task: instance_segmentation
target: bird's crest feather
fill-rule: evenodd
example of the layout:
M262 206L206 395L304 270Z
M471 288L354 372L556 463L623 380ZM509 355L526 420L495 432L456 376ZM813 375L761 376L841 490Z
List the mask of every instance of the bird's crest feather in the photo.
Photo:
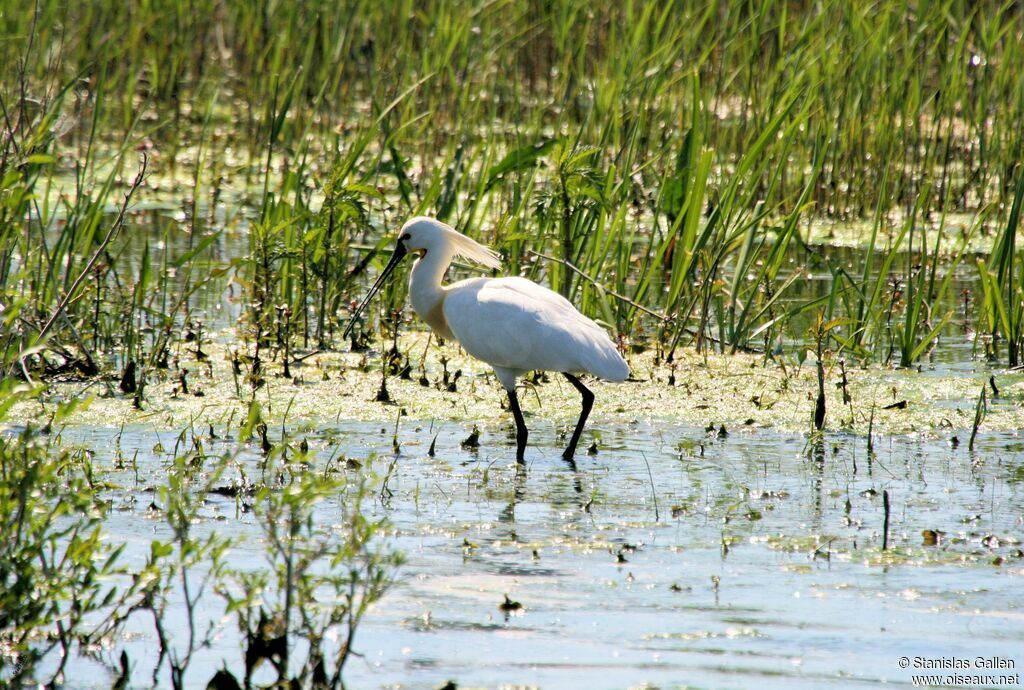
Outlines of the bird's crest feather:
M470 238L454 230L451 230L450 239L454 248L455 254L493 269L499 269L501 265L501 257L497 252Z

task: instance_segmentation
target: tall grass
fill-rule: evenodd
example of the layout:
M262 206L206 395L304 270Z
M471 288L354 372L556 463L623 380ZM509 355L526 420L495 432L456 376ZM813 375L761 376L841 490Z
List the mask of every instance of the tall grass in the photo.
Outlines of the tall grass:
M800 267L788 263L801 226L811 219L876 219L868 244L916 214L924 230L940 215L994 209L991 219L1005 222L1014 192L1011 176L1024 133L1024 19L1013 3L799 3L485 2L216 3L169 0L137 6L40 0L6 7L1 20L9 49L0 54L2 108L0 267L5 299L38 306L3 346L30 341L33 319L45 322L96 241L137 145L155 150L154 171L171 190L189 190L190 232L207 237L229 225L200 218L201 198L215 204L226 187L254 209L237 223L249 232L250 252L235 268L248 293L250 327L308 348L333 346L331 325L363 274L379 260L379 238L411 213L432 213L501 249L512 270L546 282L628 337L656 336L668 354L681 343L727 350L772 348L779 338L805 337L788 320L817 306L788 300ZM854 320L847 346L882 359L897 351L905 365L924 355L944 320L927 316L943 282L933 268L953 245L922 246L913 224L889 249L928 256L932 270L919 275L894 262L877 271L840 272L829 306ZM76 362L91 330L140 357L138 333L111 340L112 329L88 323L83 305L119 302L118 312L139 315L138 265L123 277L113 262L94 291L90 286L48 345ZM892 273L914 294L907 302L887 298ZM388 312L403 295L400 285L386 294ZM68 192L54 207L55 189ZM180 323L185 311L164 316Z
M979 258L978 264L983 296L981 318L993 340L993 354L996 354L999 339L1005 341L1007 350L1007 361L1010 366L1018 366L1024 354L1024 268L1016 254L1015 246L1024 202L1024 172L1018 167L1017 183L1006 222L997 237L989 262Z

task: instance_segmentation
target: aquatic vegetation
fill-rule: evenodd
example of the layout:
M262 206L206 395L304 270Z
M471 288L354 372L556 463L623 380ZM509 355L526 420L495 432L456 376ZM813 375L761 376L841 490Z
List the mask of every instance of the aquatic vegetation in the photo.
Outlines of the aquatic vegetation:
M246 318L255 341L320 348L338 346L332 324L377 258L382 231L414 213L429 212L502 250L511 269L546 283L603 320L626 340L674 354L679 344L735 351L763 348L766 353L805 335L807 316L826 303L829 318L854 318L849 346L861 357L913 366L948 329L947 280L973 251L993 246L980 274L984 299L976 301L986 332L1014 341L1007 277L1014 273L1006 234L1014 232L1014 136L1020 129L1020 17L1004 4L976 10L946 3L917 8L893 2L869 14L842 0L791 10L776 2L719 12L714 4L649 7L627 2L584 8L572 0L543 5L500 2L473 9L453 0L436 0L414 12L409 5L281 8L141 7L121 41L95 41L109 23L124 19L123 8L103 3L84 8L43 1L4 14L13 40L0 65L18 77L4 85L4 210L0 250L4 310L24 306L5 336L5 350L27 349L51 323L44 348L19 363L26 373L93 375L114 368L143 384L178 326L192 318L212 265L230 263L233 284L245 290ZM800 226L821 227L871 216L862 264L852 271L832 264L834 290L827 298L793 299L804 276ZM115 225L108 214L133 164L133 147L149 153L149 174L132 207L158 199L179 211L187 248L179 252L129 240L139 220L130 213L105 249L102 236ZM155 30L170 19L202 41L150 41ZM249 250L224 257L221 245L230 231L244 231ZM398 283L385 293L383 314L391 315L405 293ZM971 229L956 239L947 218ZM994 227L1004 228L1002 241L988 243ZM76 298L66 289L87 274ZM136 258L148 249L149 269Z
M56 682L82 651L120 684L155 668L160 683L343 685L343 668L363 685L447 682L494 684L494 676L452 663L443 646L480 670L496 666L461 643L459 634L491 635L532 662L530 682L552 687L585 676L625 687L637 683L719 685L749 671L765 686L790 686L796 666L804 683L905 682L880 660L845 668L841 651L876 649L880 626L863 613L886 608L886 634L950 656L962 651L928 632L960 623L1001 651L1022 561L1013 530L1020 513L1024 272L1015 249L1024 195L1019 157L1024 121L1024 14L1007 2L764 3L405 0L385 3L68 2L40 0L0 5L0 282L3 547L0 552L0 682ZM456 347L426 336L405 305L406 283L392 280L346 343L341 328L406 218L429 213L502 253L502 271L550 286L608 329L636 379L614 389L602 387L576 471L548 464L547 451L567 441L579 397L560 377L529 376L520 395L539 444L526 468L502 461L515 441L500 387ZM353 666L345 633L368 622L374 658ZM105 525L151 529L124 553L106 546ZM408 552L410 577L383 599L398 561L394 548ZM942 583L933 590L901 581L924 568ZM633 623L613 639L601 636L608 615ZM235 567L234 548L256 558L254 569ZM390 642L397 631L414 636L411 652ZM222 624L213 635L202 616L211 606ZM131 643L142 625L154 655ZM502 600L523 614L502 624ZM966 568L976 589L959 586Z
M48 670L52 680L61 679L66 660L109 638L117 624L117 610L129 594L110 582L112 576L125 572L119 560L124 546L113 548L102 539L103 503L94 487L87 459L79 457L73 449L62 449L37 428L25 428L12 439L2 439L0 447L0 565L0 680L17 685L35 680L41 662L55 652L62 660L55 670ZM0 392L0 400L7 405L19 393L6 386ZM60 425L68 407L62 407L51 420Z
M259 663L265 660L273 664L279 683L294 683L301 687L344 688L343 670L354 652L355 634L370 607L384 595L393 582L403 557L392 549L378 544L385 521L370 518L363 512L368 486L364 479L350 480L316 472L293 471L284 466L275 471L283 473L256 491L252 504L266 543L264 568L233 567L218 583L218 592L227 602L227 612L233 612L246 645L244 683L248 687ZM341 525L315 526L312 514L317 503L328 499L339 500L345 507ZM306 648L304 659L295 641L303 641Z
M628 355L633 380L620 385L588 380L598 396L591 425L581 444L604 423L654 418L704 427L709 424L800 431L812 429L818 393L825 395L829 429L865 434L872 423L874 434L923 434L942 437L972 429L979 386L986 384L990 373L985 369L970 375L941 369L925 372L870 365L855 367L823 349L820 380L816 361L779 359L778 364L765 366L761 354L716 355L680 350L672 363L660 362L654 352ZM377 399L382 373L380 352L320 353L291 364L291 378L283 376L283 365L273 361L262 363L259 386L236 389L232 377L236 354L232 346L218 344L227 334L219 334L204 350L206 357L201 364L183 348L174 354L181 369L164 372L150 381L147 402L138 410L131 395L96 395L89 406L74 413L71 422L104 426L143 423L175 428L194 423L220 425L247 418L252 401L259 404L261 419L271 426L284 422L313 425L335 419L394 422L396 413L418 420L459 421L468 433L475 423L492 434L512 424L511 414L503 408L504 392L487 367L448 343L442 346L426 333L411 331L397 339L400 359L421 360L426 384L400 372L385 373L388 400ZM561 424L574 422L579 393L560 378L530 383L521 400L526 415L538 413ZM1000 399L988 406L983 428L992 431L1020 428L1024 373L999 371ZM48 415L51 406L86 395L93 387L87 383L53 383L41 400ZM11 419L26 421L39 416L39 402L20 402L11 409ZM180 372L194 368L188 379L195 391L181 391ZM243 378L250 378L252 363L237 362ZM451 370L462 371L456 391L451 389Z
M234 616L245 640L244 665L224 659L249 686L255 668L264 658L274 663L279 679L305 687L343 687L343 673L356 631L369 606L386 593L402 560L395 550L378 542L387 522L365 515L367 478L352 479L309 469L310 457L286 458L287 441L269 454L267 461L284 462L273 469L264 466L264 477L257 489L243 474L234 487L222 483L229 469L238 468L239 449L222 456L207 453L193 425L180 433L164 481L142 513L162 516L166 526L145 543L146 557L140 562L130 539L112 548L104 531L122 487L101 480L92 466L93 451L61 443L53 432L67 423L74 403L57 407L45 429L28 427L0 442L0 507L4 516L0 568L3 607L0 616L0 680L18 685L45 678L58 683L78 657L102 658L101 649L118 649L126 629L147 618L156 654L150 673L155 681L163 677L164 663L170 687L187 688L194 660L221 632L223 615ZM265 535L269 571L233 565L233 552L243 545L210 528L208 502L215 495L244 495ZM326 529L314 528L310 513L318 501L342 501L344 520ZM129 683L132 661L124 649L120 653L120 683ZM0 394L4 409L28 393L6 387ZM289 656L289 650L299 644L308 652L305 660ZM235 674L223 667L220 682ZM115 468L126 469L123 457L117 457ZM210 601L215 595L226 602L220 607Z
M1018 170L1018 177L1015 191L1007 220L996 239L990 259L991 269L984 259L978 259L978 268L981 280L983 300L981 309L982 321L993 338L991 346L994 354L998 347L997 336L1006 342L1008 364L1012 367L1020 365L1024 338L1024 309L1022 299L1024 295L1024 270L1016 256L1015 246L1024 200L1024 171Z

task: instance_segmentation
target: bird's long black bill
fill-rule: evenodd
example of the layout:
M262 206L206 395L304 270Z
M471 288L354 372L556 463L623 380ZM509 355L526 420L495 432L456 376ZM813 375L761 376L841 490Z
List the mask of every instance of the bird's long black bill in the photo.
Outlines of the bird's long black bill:
M343 334L343 339L347 339L357 320L363 312L371 300L378 292L387 278L407 253L407 250L404 243L399 242L395 250L390 259L378 278L362 301L352 315L348 325Z

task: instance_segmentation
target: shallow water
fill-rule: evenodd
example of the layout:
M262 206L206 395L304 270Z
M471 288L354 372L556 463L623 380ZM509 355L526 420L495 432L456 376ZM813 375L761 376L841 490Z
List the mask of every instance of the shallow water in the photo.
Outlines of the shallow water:
M524 470L515 466L512 437L487 426L478 452L460 447L473 423L400 420L400 452L388 482L391 498L368 506L393 524L387 541L407 556L397 584L368 615L359 631L345 678L351 688L437 688L450 679L462 687L625 688L802 688L912 685L912 676L929 670L900 668L900 659L1000 657L1024 666L1024 603L1019 594L1024 574L1024 441L1014 432L980 434L974 453L934 434L875 437L875 456L869 457L865 438L833 432L814 450L803 435L735 426L726 437L669 421L591 422L580 448L600 438L597 456L580 455L574 468L559 458L565 430L545 420L543 410L529 419L531 443ZM112 543L127 542L126 564L141 566L154 538L168 539L160 511L149 511L156 487L164 486L178 430L157 430L153 423L116 429L72 424L62 440L95 450L95 471L112 484L106 530ZM976 288L976 276L964 263L939 310L956 314L922 369L922 376L976 377L986 369L960 300ZM391 464L394 422L320 422L307 435L322 464L339 453L362 462L362 472L384 475ZM234 499L212 496L198 528L233 538L232 563L263 568L261 536L252 513L240 513ZM217 630L214 646L197 654L186 681L201 688L224 663L241 675L243 655L234 622L224 614L222 601L208 593L201 613ZM227 279L214 281L191 302L193 317L205 321L208 334L236 323L240 295ZM133 686L149 686L157 651L151 621L133 616L122 642L133 663ZM832 281L825 260L794 249L791 267L806 266L810 274L794 285L789 298L803 301L828 294ZM65 681L68 688L110 687L110 668L76 658ZM186 240L173 219L154 211L147 222L180 254ZM246 253L247 242L241 234L222 237L210 251L214 264ZM857 249L819 249L851 272L863 255ZM185 633L184 607L179 600L168 614L167 628L179 641ZM330 501L316 508L318 524L336 524L341 506ZM883 490L892 498L889 550L883 552ZM217 428L219 441L206 441L209 452L230 452L235 442ZM125 459L137 454L138 468L113 469L115 440ZM258 476L260 457L255 452L241 457L248 477ZM498 608L507 595L525 610L508 617ZM937 545L924 545L923 530L946 532ZM802 335L811 314L789 330ZM125 256L139 256L142 245L136 241ZM437 456L426 454L436 432ZM598 407L613 408L613 400L598 398Z
M881 682L909 686L913 669L900 669L899 657L1002 657L1024 665L1024 610L1020 594L1024 565L1019 549L1024 515L1024 457L1017 434L982 434L974 452L944 442L903 436L876 440L876 456L869 460L863 438L829 434L819 454L799 435L740 429L723 438L696 428L646 424L593 426L583 438L587 445L600 434L600 452L578 457L575 469L559 457L562 430L534 416L526 469L515 468L511 440L501 433L484 434L477 452L459 447L472 425L402 422L397 436L402 448L388 483L392 497L371 507L394 525L389 540L407 555L398 583L364 620L346 676L350 688L435 688L451 678L461 687L624 688L644 687L751 688L863 687ZM125 458L138 451L138 472L110 469L116 430L78 428L64 431L64 439L93 449L104 479L120 484L106 528L114 541L128 540L128 562L143 561L150 540L166 531L162 518L149 512L146 488L164 484L167 458L152 451L158 440L170 451L176 435L126 427L119 442ZM339 450L383 476L392 460L392 426L343 423L324 426L308 437L322 462ZM237 540L230 559L259 566L261 544L252 514L237 515L235 500L213 496L205 506L203 524ZM222 664L241 670L243 660L233 622L222 620L222 602L209 594L202 612L220 627L216 644L199 655L189 673L189 686L202 687ZM135 685L146 685L155 643L149 621L138 618L124 643L136 668ZM109 687L110 676L91 662L75 661L67 678L67 687ZM883 489L892 500L889 552L882 552ZM327 502L315 514L320 525L336 523L339 507ZM525 610L507 618L498 607L506 594ZM947 533L937 546L924 546L921 531L928 529ZM180 605L168 618L174 635L184 635ZM255 477L259 460L252 454L242 464ZM430 441L438 431L436 458L426 456Z

